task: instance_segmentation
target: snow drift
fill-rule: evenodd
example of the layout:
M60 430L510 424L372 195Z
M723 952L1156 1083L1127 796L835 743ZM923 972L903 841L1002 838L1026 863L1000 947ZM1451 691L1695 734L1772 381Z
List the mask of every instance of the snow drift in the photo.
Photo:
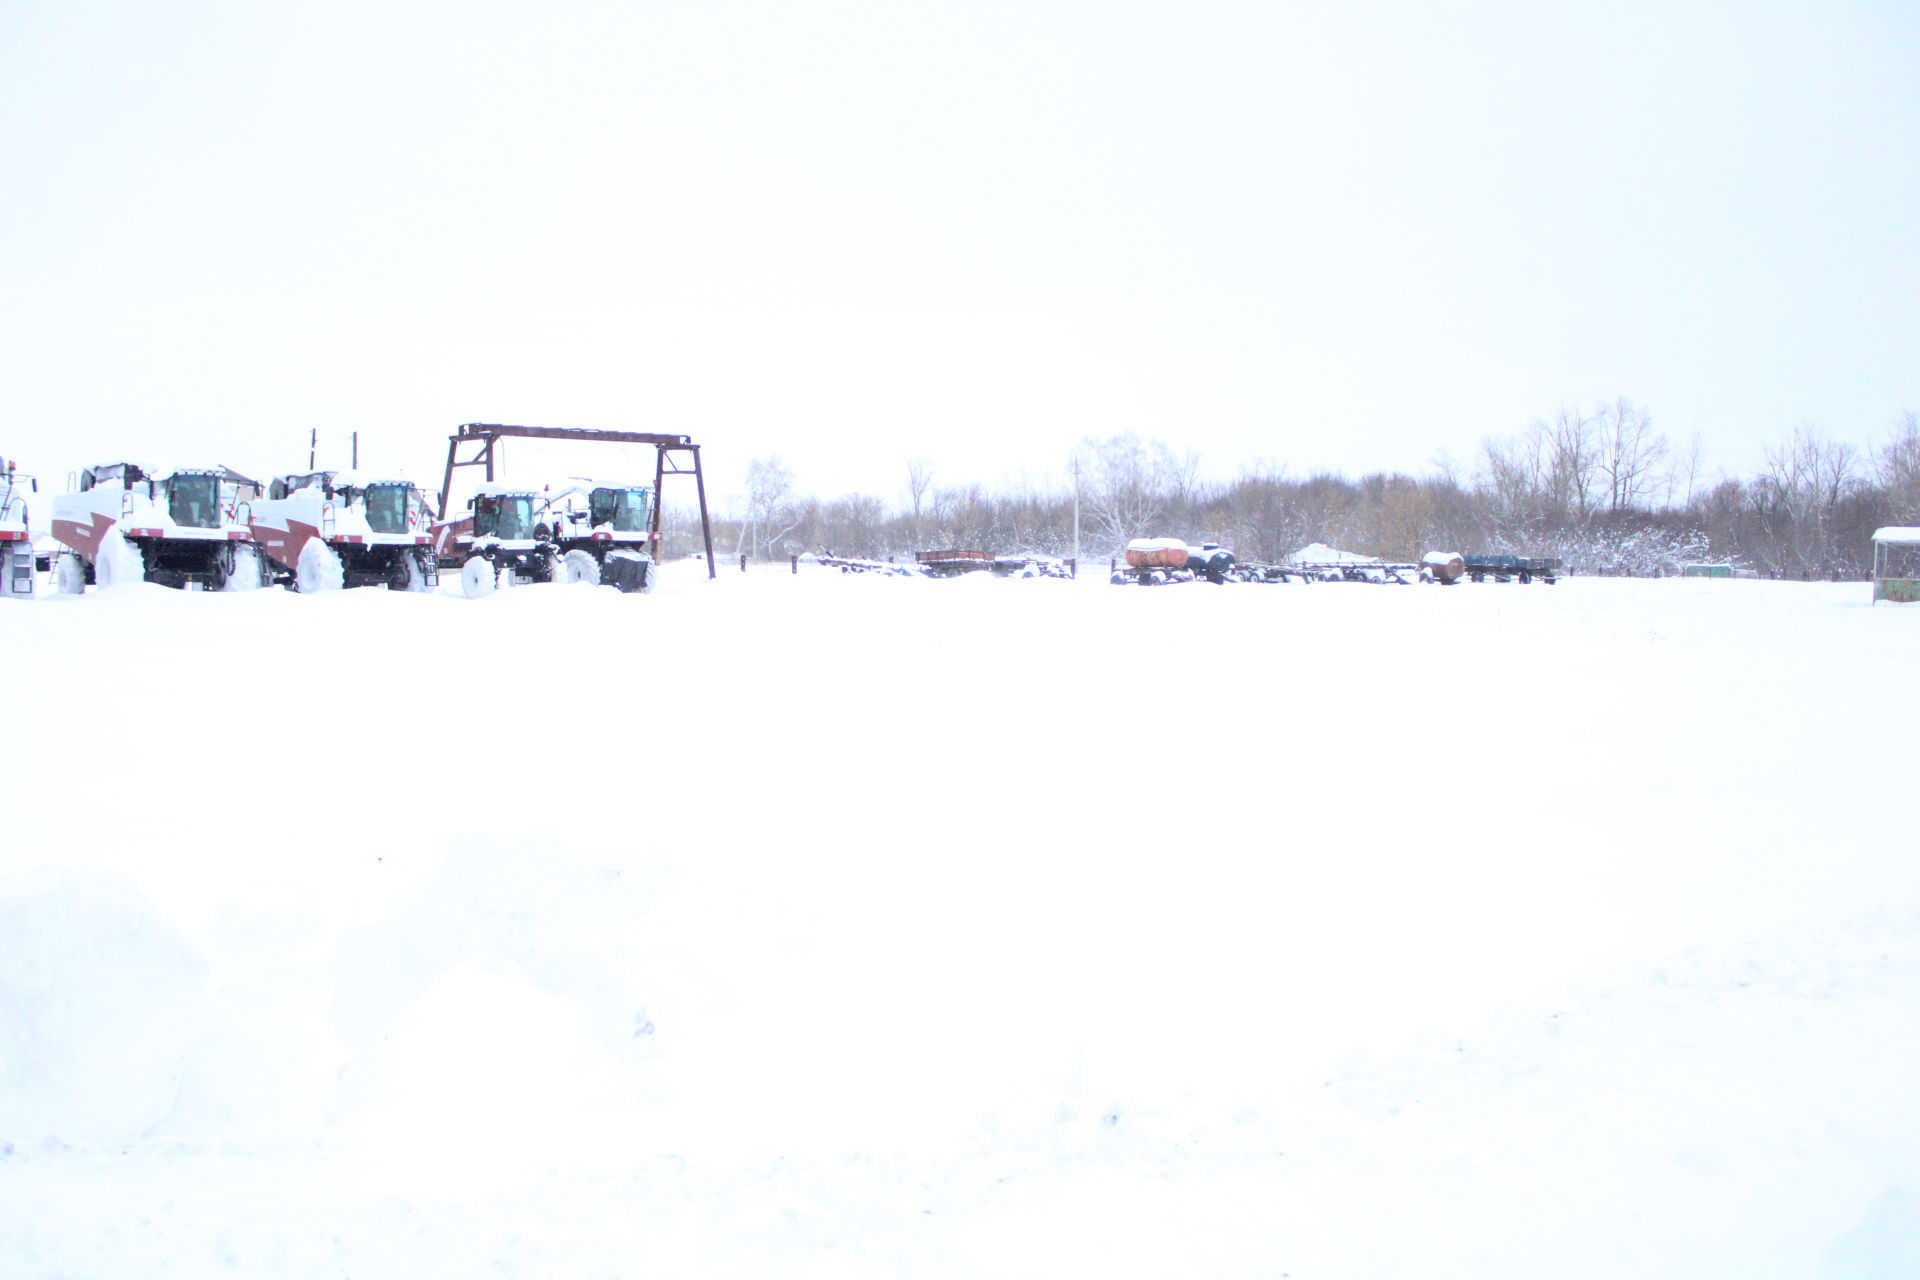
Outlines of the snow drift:
M731 573L675 565L652 597L542 584L475 600L395 593L188 595L135 585L7 610L7 644L36 674L9 711L21 752L0 887L0 1261L9 1274L1064 1274L1834 1277L1909 1274L1919 1262L1920 870L1877 797L1905 795L1916 612L1867 608L1864 586L1567 580L1557 590L1112 592L1104 583ZM1205 653L1218 685L1142 686L1139 652ZM468 653L473 680L423 680L419 654ZM1457 672L1440 695L1408 670Z

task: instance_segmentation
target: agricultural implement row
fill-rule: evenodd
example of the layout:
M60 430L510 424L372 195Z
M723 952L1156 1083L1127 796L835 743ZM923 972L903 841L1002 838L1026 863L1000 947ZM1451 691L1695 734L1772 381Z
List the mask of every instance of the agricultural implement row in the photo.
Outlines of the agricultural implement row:
M846 557L821 556L816 558L821 566L838 569L842 574L872 574L878 576L894 576L909 577L922 576L919 565L905 565L888 561Z
M1124 563L1115 561L1111 567L1112 583L1149 585L1203 581L1219 584L1234 582L1267 584L1329 582L1405 585L1418 583L1453 584L1465 579L1530 582L1537 578L1552 584L1563 573L1560 560L1509 555L1464 555L1449 551L1428 552L1418 563L1390 561L1347 553L1317 543L1284 563L1243 562L1215 543L1187 544L1179 538L1132 540L1124 552Z
M1038 556L999 556L987 551L937 551L917 553L913 564L826 555L809 558L825 567L837 568L843 573L869 573L886 576L950 578L972 573L987 573L999 577L1033 577L1073 578L1075 565L1072 561Z
M1027 556L1000 556L986 550L936 550L916 553L916 564L921 572L930 577L955 577L970 573L985 572L1001 577L1048 577L1069 578L1075 575L1072 562L1047 557Z
M1461 557L1466 575L1476 584L1491 578L1497 583L1515 582L1527 584L1537 580L1553 585L1563 573L1562 561L1552 558L1532 558L1503 554L1493 555L1469 555Z

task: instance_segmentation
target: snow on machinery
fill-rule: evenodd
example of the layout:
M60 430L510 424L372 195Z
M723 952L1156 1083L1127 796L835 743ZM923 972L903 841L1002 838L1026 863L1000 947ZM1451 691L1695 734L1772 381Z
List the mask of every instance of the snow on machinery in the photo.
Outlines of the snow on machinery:
M563 549L551 538L551 524L542 522L547 500L544 490L485 482L469 502L469 514L453 520L443 520L433 525L433 550L440 567L459 568L463 593L471 599L492 593L497 586L537 582L555 583L568 581Z
M62 593L78 594L89 583L105 585L144 581L181 589L244 590L266 585L266 560L247 525L251 502L260 496L260 484L225 467L188 467L160 473L131 462L112 462L81 470L73 491L54 498L52 505L52 534L64 547L54 561L55 586Z
M1180 539L1151 538L1130 540L1124 553L1125 567L1116 566L1109 580L1114 584L1155 585L1205 580L1219 585L1233 580L1236 561L1233 553L1212 542L1191 545Z
M925 576L920 564L904 564L865 558L836 556L829 554L806 553L796 558L797 562L813 563L822 567L838 569L842 574L873 574L877 576L915 577Z
M1482 583L1488 576L1500 583L1515 581L1526 585L1537 579L1551 585L1563 574L1563 562L1556 558L1524 557L1508 554L1470 554L1462 557L1465 571L1473 583Z
M544 507L543 522L551 539L561 550L565 581L613 585L624 591L650 592L655 584L659 534L655 519L656 492L647 484L585 481L550 495Z
M0 596L16 599L30 599L35 593L35 555L29 517L28 493L38 492L35 477L17 471L12 461L0 461Z
M1317 542L1296 552L1277 564L1243 561L1213 542L1191 545L1179 539L1136 539L1128 544L1124 566L1116 565L1111 580L1115 584L1138 583L1144 585L1205 580L1216 583L1344 582L1405 585L1417 582L1451 584L1469 572L1472 558L1449 552L1430 552L1417 564L1391 561L1339 550Z
M1420 565L1404 562L1391 562L1379 557L1346 551L1316 541L1286 557L1286 567L1309 581L1404 585L1425 580Z
M1445 585L1453 585L1463 577L1466 571L1464 557L1457 552L1433 551L1425 554L1421 562L1421 580Z
M432 591L439 583L424 494L408 481L337 470L278 476L271 482L268 497L251 503L250 523L255 539L280 570L276 576L302 593L374 585L409 591Z
M541 523L548 550L542 553L559 564L558 574L537 555L525 563L525 580L558 581L595 579L632 591L651 589L662 532L661 494L665 476L690 475L695 480L709 578L717 576L699 447L688 436L579 428L552 428L468 422L451 435L436 530L458 522L449 520L454 473L460 467L484 467L486 490L492 499L535 491L499 486L496 471L503 439L526 438L556 443L651 447L655 450L653 485L593 485L587 492L586 521L575 519L576 509L562 505L557 516L544 490L537 495L546 509L525 528L530 536ZM458 531L443 536L437 533L435 546L444 567L460 566L469 594L485 594L492 587L468 579L472 542L463 550ZM638 491L649 493L645 520L636 520ZM600 512L593 510L593 494L604 489ZM563 504L571 495L564 491L552 499ZM469 504L479 517L479 494ZM598 574L589 574L586 561L590 559ZM495 559L506 553L496 546Z
M1034 578L1039 577L1072 578L1077 567L1070 562L1053 557L1034 555L1000 555L988 550L945 549L915 552L915 565L919 572L932 578L955 577L970 573L986 572L998 577Z

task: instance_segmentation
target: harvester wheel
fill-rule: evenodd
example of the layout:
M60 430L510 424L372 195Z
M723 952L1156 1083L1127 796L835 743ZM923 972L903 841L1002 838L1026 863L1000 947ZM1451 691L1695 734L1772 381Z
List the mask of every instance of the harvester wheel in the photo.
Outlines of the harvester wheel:
M143 549L127 541L118 528L108 530L102 537L95 562L95 580L98 585L109 586L146 581L146 561Z
M344 588L344 567L337 551L316 537L309 539L302 549L296 568L296 590L303 594L339 590Z
M402 553L400 573L393 588L410 592L424 592L430 590L426 556L432 553L422 549Z
M591 553L578 549L566 551L564 559L564 581L598 585L601 580L601 566Z
M251 545L233 545L232 562L220 584L220 590L228 592L259 589L265 585L264 567L259 549Z
M56 592L63 594L82 594L86 584L86 568L78 553L73 551L62 551L57 556L54 565L54 580Z
M497 587L497 574L493 563L484 556L477 555L468 559L462 566L461 577L463 594L468 598L478 598L491 594Z

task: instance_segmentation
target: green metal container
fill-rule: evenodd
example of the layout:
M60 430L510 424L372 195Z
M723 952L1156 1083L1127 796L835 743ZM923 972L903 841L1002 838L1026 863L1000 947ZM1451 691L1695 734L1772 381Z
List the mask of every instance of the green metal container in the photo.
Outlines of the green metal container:
M1874 533L1874 602L1920 603L1920 527L1885 527Z

